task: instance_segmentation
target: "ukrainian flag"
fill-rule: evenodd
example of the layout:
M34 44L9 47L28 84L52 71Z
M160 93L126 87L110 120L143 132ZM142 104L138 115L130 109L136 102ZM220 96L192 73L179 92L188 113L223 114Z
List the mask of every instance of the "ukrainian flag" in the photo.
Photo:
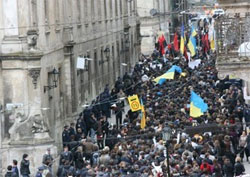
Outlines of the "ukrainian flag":
M191 91L191 96L190 103L191 101L190 108L190 116L195 118L200 117L200 116L204 114L203 113L207 111L208 107L208 106L200 96L198 95L193 91Z
M196 40L195 35L196 37L197 33L192 25L191 33L188 44L188 47L191 53L192 58L194 55L195 57L196 51Z
M142 116L140 125L141 129L144 129L146 126L146 114L144 106L142 99L141 100L141 112Z
M182 73L182 70L179 66L173 65L166 73L154 79L154 82L159 83L157 84L161 85L167 80L165 79L173 80L174 78L175 72Z
M182 23L181 32L181 36L180 49L181 54L184 55L184 47L185 43L184 30L184 26Z

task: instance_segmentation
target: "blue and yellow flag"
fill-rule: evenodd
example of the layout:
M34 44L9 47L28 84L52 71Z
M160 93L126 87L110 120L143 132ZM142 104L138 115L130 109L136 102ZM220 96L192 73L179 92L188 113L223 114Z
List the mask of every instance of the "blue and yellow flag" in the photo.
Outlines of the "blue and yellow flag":
M191 91L191 96L190 103L191 101L190 108L190 116L195 118L200 117L200 116L204 114L203 113L207 111L208 107L208 106L200 96L198 95L193 91Z
M154 79L154 82L159 83L157 84L162 85L166 80L167 79L173 80L174 78L175 72L182 73L182 70L179 66L173 65L166 73Z
M195 57L196 51L196 40L195 35L196 37L197 33L193 26L192 25L191 33L188 44L188 47L191 53L192 58L194 55Z
M180 47L180 51L183 56L184 54L184 50L185 42L184 29L184 24L182 24L181 31L181 36Z
M141 116L141 121L140 125L141 129L144 129L146 126L146 114L144 106L142 99L141 100L141 114L142 118Z

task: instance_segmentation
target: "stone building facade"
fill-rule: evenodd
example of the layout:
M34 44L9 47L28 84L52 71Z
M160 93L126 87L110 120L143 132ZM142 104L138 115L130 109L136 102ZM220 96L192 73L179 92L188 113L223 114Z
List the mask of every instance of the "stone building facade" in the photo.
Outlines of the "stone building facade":
M137 8L138 16L140 20L140 24L141 44L141 52L144 54L149 54L153 51L155 43L157 42L159 33L164 34L168 42L170 40L169 37L170 36L169 25L171 22L170 13L171 4L169 0L147 0L145 4L145 0L137 0Z
M250 104L250 77L249 79L250 71L250 56L246 55L245 51L249 50L250 37L250 33L249 29L250 25L250 2L247 0L218 0L219 7L225 10L225 16L221 17L216 20L216 30L217 52L217 65L219 77L222 79L228 75L232 78L238 78L243 80L243 89L244 95L246 102Z
M235 14L245 17L243 16L247 15L245 14L250 12L250 1L248 0L217 0L219 4L219 7L223 9L224 9L227 14Z
M1 153L0 157L2 170L14 159L20 161L23 153L31 154L31 169L33 173L41 163L41 157L48 145L52 147L52 151L55 155L61 145L61 138L62 128L65 123L72 122L82 109L82 105L87 104L100 93L107 84L112 87L116 78L132 68L138 59L140 52L140 24L137 17L137 0L57 0L0 0L0 6L1 12L0 21L0 97L1 119L0 123L1 131L0 141ZM76 69L78 56L88 58L85 62L85 69ZM120 63L127 63L126 67Z

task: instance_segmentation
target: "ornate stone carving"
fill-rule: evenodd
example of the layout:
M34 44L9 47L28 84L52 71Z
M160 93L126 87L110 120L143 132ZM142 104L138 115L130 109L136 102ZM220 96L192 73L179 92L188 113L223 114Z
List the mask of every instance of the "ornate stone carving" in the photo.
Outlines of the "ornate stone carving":
M37 30L28 30L27 35L27 42L29 49L29 50L34 51L36 51L36 47L37 43L38 34Z
M44 121L42 117L40 116L42 115L37 114L39 115L34 115L33 118L32 133L41 133L48 132L48 130L47 126L46 126Z
M29 71L29 75L32 79L32 82L34 86L34 90L35 89L37 88L37 84L38 78L40 75L40 68L35 68L37 69L30 69Z
M31 116L28 116L23 113L15 111L13 115L15 119L14 123L10 129L9 128L10 139L12 142L17 141L26 141L34 138L35 136L36 138L36 134L43 133L47 133L49 132L47 124L44 121L44 120L43 116L39 114ZM45 136L48 137L50 136Z

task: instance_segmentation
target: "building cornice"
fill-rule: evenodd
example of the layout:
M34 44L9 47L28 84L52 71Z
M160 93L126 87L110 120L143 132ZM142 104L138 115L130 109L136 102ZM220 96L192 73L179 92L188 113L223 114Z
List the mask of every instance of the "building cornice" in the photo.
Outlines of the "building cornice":
M28 61L33 60L40 60L42 58L43 54L44 53L40 53L40 52L38 53L18 53L4 54L0 54L0 60L30 60Z
M236 3L222 4L219 5L220 8L241 8L244 7L242 8L250 7L250 3L248 2L242 2L240 3Z

